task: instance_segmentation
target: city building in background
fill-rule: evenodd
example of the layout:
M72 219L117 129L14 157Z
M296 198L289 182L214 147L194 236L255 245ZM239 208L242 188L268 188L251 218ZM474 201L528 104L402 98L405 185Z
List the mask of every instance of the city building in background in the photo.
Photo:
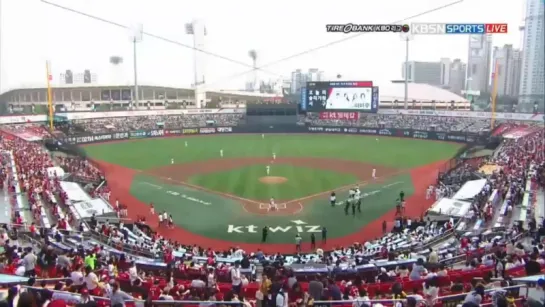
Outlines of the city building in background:
M315 81L326 81L323 72L316 68L308 69L308 72L304 72L303 70L299 69L296 70L291 73L291 84L290 88L292 95L300 92L301 88L305 86L306 82Z
M537 102L539 109L543 110L544 106L545 84L545 52L544 48L545 40L544 8L545 4L544 0L526 0L524 28L524 34L522 52L522 63L519 92L519 104L523 104L522 108L529 109L525 105L529 105L533 108L534 103Z
M494 47L493 54L493 66L498 65L497 78L498 76L497 87L497 95L502 96L511 96L516 97L519 93L522 59L520 50L513 48L513 45L504 45L502 48Z
M60 74L59 84L63 85L78 84L96 84L98 81L98 77L96 73L93 73L89 70L85 70L80 73L75 73L71 70L66 70L65 72Z
M437 86L441 86L441 62L430 62L410 61L402 64L402 78L407 80L412 83L423 83ZM406 70L406 65L409 67ZM406 72L409 74L406 76Z
M489 92L490 88L490 82L492 69L491 65L492 43L492 39L491 35L469 35L469 42L468 59L467 70L467 85L466 90L471 91Z
M449 74L450 76L448 86L448 90L456 94L461 95L463 90L465 89L466 81L466 75L467 65L459 59L454 59L450 64L450 69Z
M466 66L459 58L452 61L448 58L442 58L437 62L429 62L411 61L402 64L402 78L405 79L405 68L408 64L408 81L412 83L428 84L450 90L455 93L460 94L464 87L465 83L465 74Z

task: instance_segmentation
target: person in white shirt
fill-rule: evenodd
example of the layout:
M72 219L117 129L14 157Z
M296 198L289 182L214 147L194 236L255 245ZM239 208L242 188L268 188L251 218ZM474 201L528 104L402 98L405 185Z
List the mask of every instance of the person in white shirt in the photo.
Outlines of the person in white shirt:
M217 282L216 284L216 279L215 275L214 270L213 268L209 268L208 274L207 277L207 284L208 288L212 288L212 289L216 288Z
M129 275L129 280L130 278L131 285L133 285L135 281L139 279L137 268L135 262L133 262L132 261L131 266L128 271Z
M18 266L15 272L15 275L18 276L24 276L25 274L25 269L24 265L19 265L21 266Z
M360 291L359 289L359 297L356 297L353 302L352 306L355 307L367 307L371 306L371 303L366 290L365 289L361 289Z
M82 286L84 282L84 276L82 272L80 267L76 268L72 273L71 271L70 278L72 280L72 284L75 286Z
M86 267L85 272L86 270L85 283L86 287L90 292L94 290L98 287L100 286L98 276L94 273L90 267Z
M234 265L231 269L230 272L232 284L232 289L233 293L239 295L241 291L242 287L242 283L240 267L240 261L236 260Z
M275 303L276 307L287 307L288 305L288 294L282 287L277 294L275 299Z

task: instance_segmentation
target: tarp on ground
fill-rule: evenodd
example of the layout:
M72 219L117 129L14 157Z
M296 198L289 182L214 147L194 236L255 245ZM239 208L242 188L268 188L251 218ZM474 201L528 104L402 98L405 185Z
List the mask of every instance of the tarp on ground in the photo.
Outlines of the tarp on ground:
M486 184L487 180L485 179L477 179L479 180L474 180L466 182L461 188L452 198L452 199L461 200L467 200L472 199L481 192Z

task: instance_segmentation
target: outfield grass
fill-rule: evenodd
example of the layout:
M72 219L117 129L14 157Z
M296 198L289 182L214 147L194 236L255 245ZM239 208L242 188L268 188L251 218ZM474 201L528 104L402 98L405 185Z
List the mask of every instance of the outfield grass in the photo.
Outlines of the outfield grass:
M200 175L195 175L188 179L190 183L212 190L240 196L240 197L266 201L270 198L273 197L279 200L289 200L319 193L358 182L358 178L351 174L342 173L314 168L302 167L296 167L289 165L272 165L270 176L275 176L284 177L289 180L280 184L266 184L259 181L259 178L266 176L264 165L253 165L223 172L218 172Z
M126 142L101 144L84 147L91 158L97 159L135 169L143 170L168 165L173 158L176 163L185 163L195 161L203 161L219 157L219 152L222 148L226 158L233 157L270 157L274 151L278 156L330 158L352 160L397 168L410 168L440 160L449 159L462 145L454 143L434 142L424 140L380 137L378 142L375 136L339 135L287 135L271 134L262 139L260 135L221 135L174 138L140 139Z

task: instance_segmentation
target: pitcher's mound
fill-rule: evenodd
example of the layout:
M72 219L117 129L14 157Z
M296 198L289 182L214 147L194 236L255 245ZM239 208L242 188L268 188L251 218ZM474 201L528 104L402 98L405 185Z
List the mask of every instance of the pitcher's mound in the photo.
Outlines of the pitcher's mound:
M260 176L259 181L266 184L280 184L286 182L288 179L284 177L274 176L267 176L263 177L261 177Z

